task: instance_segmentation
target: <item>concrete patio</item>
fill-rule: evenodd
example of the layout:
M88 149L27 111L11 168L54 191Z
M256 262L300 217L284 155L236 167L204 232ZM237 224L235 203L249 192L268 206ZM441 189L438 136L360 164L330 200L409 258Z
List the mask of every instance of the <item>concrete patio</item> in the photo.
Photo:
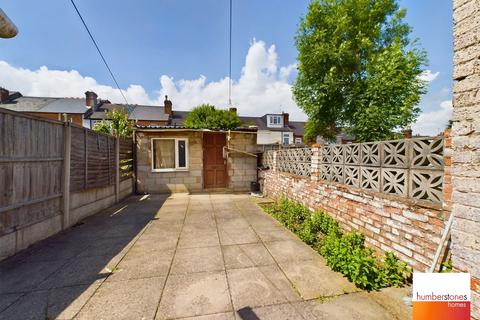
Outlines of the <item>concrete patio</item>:
M209 194L190 195L177 194L170 196L153 196L133 197L122 203L90 218L67 231L39 243L0 263L0 319L236 319L410 319L409 310L401 301L409 289L389 289L379 293L361 292L341 275L330 270L323 258L265 213L247 195Z

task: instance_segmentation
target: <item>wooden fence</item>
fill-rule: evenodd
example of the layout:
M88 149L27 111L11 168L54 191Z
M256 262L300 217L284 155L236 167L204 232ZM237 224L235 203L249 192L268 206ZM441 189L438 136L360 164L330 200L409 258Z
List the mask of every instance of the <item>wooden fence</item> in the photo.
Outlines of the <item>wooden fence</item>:
M2 237L14 237L16 232L51 219L61 220L62 229L69 226L70 194L90 189L111 186L115 186L115 200L120 200L120 181L132 178L133 166L133 145L131 139L120 139L71 124L40 118L0 108L0 241L14 241ZM0 257L11 254L11 249L4 251L0 242Z

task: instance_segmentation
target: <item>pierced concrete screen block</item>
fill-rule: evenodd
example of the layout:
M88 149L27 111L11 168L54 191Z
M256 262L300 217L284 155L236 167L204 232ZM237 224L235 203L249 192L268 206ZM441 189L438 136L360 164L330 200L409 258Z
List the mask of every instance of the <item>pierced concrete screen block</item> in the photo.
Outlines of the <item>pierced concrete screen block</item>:
M370 167L362 167L361 170L361 188L368 190L375 191L380 191L380 168Z
M355 187L360 187L360 167L358 166L345 166L344 169L344 183L347 185Z
M425 200L435 202L441 202L443 199L443 172L436 171L430 170L412 170L410 179L411 181L411 189L410 196L415 199L421 200Z
M331 165L329 164L321 164L320 167L320 179L323 180L327 181L331 181Z
M273 168L273 157L274 151L270 150L263 153L262 160L262 166L265 167L269 168Z
M276 165L278 170L300 176L306 176L306 177L311 175L311 160L313 152L310 148L293 148L291 149L281 150L277 151L276 158Z
M343 183L344 181L343 175L344 171L343 169L343 165L339 165L333 164L331 167L331 179L330 181L339 183Z
M388 194L392 194L401 196L406 197L408 196L408 170L406 169L382 168L382 192Z
M358 144L352 144L348 145L344 145L344 154L345 164L348 165L359 165L360 163L360 145Z
M408 168L408 161L409 141L405 140L399 140L397 141L392 141L383 143L382 158L382 167L389 167Z
M361 144L361 165L364 166L380 166L381 162L380 160L381 148L381 143L363 143L365 144Z
M333 145L331 149L331 155L332 163L335 164L343 164L344 162L344 157L343 155L344 151L344 146L342 145Z
M444 163L443 158L443 138L428 138L416 139L412 140L412 152L411 167L417 169L432 169L443 170Z
M333 163L332 162L332 148L334 147L328 146L324 146L321 150L321 162L327 164Z

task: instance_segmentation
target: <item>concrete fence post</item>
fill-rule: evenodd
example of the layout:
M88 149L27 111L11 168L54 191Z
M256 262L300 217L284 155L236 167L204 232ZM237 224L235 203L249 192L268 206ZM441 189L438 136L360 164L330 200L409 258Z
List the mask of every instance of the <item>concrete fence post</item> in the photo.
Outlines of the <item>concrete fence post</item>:
M64 148L63 171L63 185L62 208L63 215L62 224L62 229L67 229L70 225L70 178L71 156L71 122L64 122Z
M120 157L120 138L117 136L115 140L115 198L116 202L119 202L120 198Z
M321 149L322 145L316 144L312 146L311 169L311 181L319 181L320 179L320 174L321 154Z

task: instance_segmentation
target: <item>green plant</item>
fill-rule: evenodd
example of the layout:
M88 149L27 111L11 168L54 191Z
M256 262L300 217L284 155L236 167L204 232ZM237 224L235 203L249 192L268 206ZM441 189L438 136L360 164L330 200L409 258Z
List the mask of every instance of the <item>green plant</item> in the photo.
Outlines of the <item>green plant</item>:
M425 51L418 46L418 41L410 37L411 28L404 20L407 11L400 8L397 0L312 0L309 5L307 14L300 22L295 40L298 51L298 74L292 90L297 104L309 117L305 130L306 139L314 139L319 134L328 138L336 135L340 128L346 128L356 135L357 141L385 140L393 138L395 130L406 127L416 119L420 110L418 106L421 96L425 91L427 82L420 78L427 61Z
M384 287L391 286L399 287L406 283L411 275L412 269L405 263L397 259L392 252L386 252L384 258L380 259L371 248L365 247L365 238L363 234L356 232L345 233L334 218L321 211L312 212L307 208L286 198L282 199L273 205L264 206L265 210L288 228L294 232L305 242L313 247L324 256L328 265L334 270L342 273L359 288L369 290L377 290Z
M216 109L215 106L207 104L203 104L196 107L189 113L184 122L184 126L187 128L200 129L225 130L229 130L234 129L240 126L241 122L237 114L234 112L227 110Z
M448 273L452 272L453 266L452 260L448 260L443 263L442 262L441 273Z
M120 137L130 137L133 132L128 116L125 112L114 109L106 114L106 118L99 122L94 125L92 129L95 131L104 133Z

